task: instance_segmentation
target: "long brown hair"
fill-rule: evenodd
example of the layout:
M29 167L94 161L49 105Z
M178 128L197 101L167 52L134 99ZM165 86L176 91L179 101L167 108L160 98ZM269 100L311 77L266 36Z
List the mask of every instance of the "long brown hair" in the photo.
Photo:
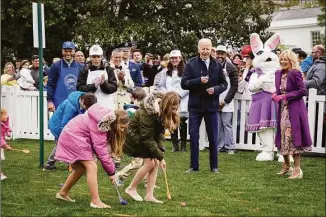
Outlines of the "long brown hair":
M182 77L184 70L184 62L182 56L181 58L180 56L181 60L178 65L177 68L179 78L180 77ZM167 66L167 75L171 77L172 75L172 73L173 69L174 69L172 64L170 60Z
M110 136L110 138L111 152L115 154L117 156L121 156L122 154L122 148L125 142L128 129L124 127L124 131L121 131L121 125L128 125L129 123L129 119L128 114L125 110L121 109L116 109L118 110L115 110L116 119L113 123L112 121L110 128L112 129L108 132L108 136Z
M177 93L172 91L173 92L167 92L163 97L160 103L160 115L162 119L163 125L171 132L172 132L179 126L180 122L180 118L178 110L173 110L173 107L180 107L180 97Z

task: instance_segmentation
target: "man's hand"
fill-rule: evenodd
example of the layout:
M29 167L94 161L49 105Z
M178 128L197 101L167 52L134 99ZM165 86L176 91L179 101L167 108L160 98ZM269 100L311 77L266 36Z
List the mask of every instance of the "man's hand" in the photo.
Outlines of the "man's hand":
M124 81L125 73L122 71L120 71L118 74L118 79L122 81L123 79Z
M214 88L212 87L210 88L209 88L206 90L209 95L213 95L214 93Z
M166 169L166 163L164 159L161 161L160 162L160 166L162 169Z
M219 103L219 110L222 110L224 108L225 104L225 102L223 101Z
M55 104L54 106L53 102L48 102L48 110L54 112L55 110Z
M202 76L201 79L201 83L206 84L208 82L209 78L208 76Z

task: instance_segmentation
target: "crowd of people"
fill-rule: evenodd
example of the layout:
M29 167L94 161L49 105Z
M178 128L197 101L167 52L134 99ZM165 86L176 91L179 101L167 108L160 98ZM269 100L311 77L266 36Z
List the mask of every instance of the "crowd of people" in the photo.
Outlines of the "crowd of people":
M256 93L263 90L269 94L270 111L278 106L278 113L274 123L263 126L277 128L275 143L284 159L281 175L289 174L291 179L302 178L302 171L300 167L300 154L311 150L312 143L308 124L306 108L302 99L306 95L309 88L316 88L319 95L326 95L325 60L325 48L321 45L313 46L310 56L298 48L283 51L276 49L271 50L279 66L275 67L272 79L253 66L254 59L259 57L264 51L249 45L243 46L240 53L229 53L225 44L213 47L210 39L203 38L198 41L198 56L186 60L180 50L173 50L161 59L161 55L148 53L143 57L141 50L129 42L121 44L105 55L100 45L93 45L89 50L89 57L86 59L82 51L76 51L75 43L68 41L62 44L62 58L54 58L50 69L44 60L43 70L44 84L47 92L48 110L54 112L49 122L49 128L55 138L55 145L44 168L49 171L55 170L56 161L66 162L71 172L61 190L56 194L56 198L64 201L75 202L68 194L70 190L82 176L86 174L91 198L90 207L95 208L110 208L99 199L97 180L97 166L94 155L100 162L112 182L122 187L124 179L135 173L132 183L124 190L133 200L163 203L154 197L154 191L159 165L165 170L164 151L164 133L166 129L170 132L174 152L187 151L187 136L190 135L191 161L188 173L193 173L199 171L200 129L203 120L209 143L211 173L218 173L218 153L223 151L231 154L235 154L235 142L233 138L232 119L234 108L233 99L236 93L253 95L252 108L255 104ZM5 64L4 72L1 78L1 85L19 85L22 90L34 91L39 89L39 58L35 54L31 60L16 61L16 67L11 63ZM1 108L1 151L12 149L5 141L5 137L10 131L6 109ZM132 157L131 163L118 172L122 152ZM144 198L137 193L137 186L145 179L147 190ZM247 131L258 130L255 124L251 125L250 110ZM290 154L294 159L294 169L290 164ZM266 83L272 83L268 88L260 87ZM1 180L6 179L5 175L1 173ZM304 136L299 128L304 128ZM1 160L5 159L2 152ZM266 58L266 62L273 61Z

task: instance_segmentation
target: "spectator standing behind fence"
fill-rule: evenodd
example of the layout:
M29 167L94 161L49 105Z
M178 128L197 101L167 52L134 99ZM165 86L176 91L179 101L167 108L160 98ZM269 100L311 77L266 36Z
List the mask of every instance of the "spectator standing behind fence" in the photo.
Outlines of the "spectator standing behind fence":
M184 72L184 64L180 50L172 50L170 53L170 59L168 63L167 68L164 69L156 76L154 85L158 91L164 92L173 91L177 93L180 97L181 101L179 111L180 109L180 127L179 131L177 127L174 132L171 133L171 138L173 145L173 152L179 151L179 137L178 135L180 130L181 151L186 151L187 135L187 124L186 122L188 118L188 110L187 108L189 96L189 91L181 89L181 79Z
M48 102L48 107L49 111L54 111L64 100L68 98L68 96L71 92L75 91L79 74L83 70L83 66L75 61L74 60L75 46L73 42L68 41L63 43L62 49L62 53L63 57L60 61L55 62L51 67L48 77L47 98Z
M75 57L74 58L76 62L78 62L83 65L85 64L85 57L83 52L82 51L78 51L75 53Z
M141 72L142 75L143 70L143 66L144 62L142 60L142 54L140 50L139 49L135 49L132 54L133 61L137 64Z
M32 76L34 81L35 81L34 85L38 90L39 88L39 56L37 55L33 55L32 58L31 77ZM48 75L50 70L48 66L44 64L43 67L43 76L47 76Z
M276 94L273 94L272 99L278 103L277 125L277 129L275 143L279 149L284 158L283 168L278 174L282 175L293 174L288 178L292 179L303 178L303 173L300 166L300 154L311 150L312 143L311 138L308 121L307 112L303 99L304 96L307 95L307 90L305 87L295 52L288 50L281 53L280 58L280 62L281 70L276 70L275 78ZM289 155L293 155L294 161L294 171L290 166L290 160Z
M204 38L198 41L198 49L199 55L189 61L185 68L184 74L181 81L181 87L186 90L189 90L189 100L188 104L189 118L189 129L191 148L191 162L190 169L186 172L195 172L199 170L199 128L203 117L205 119L206 131L208 135L210 155L210 168L212 172L217 173L218 171L218 155L217 151L218 141L218 118L217 114L219 107L219 96L227 87L227 82L222 70L222 65L216 60L211 57L212 41Z
M226 46L220 45L216 49L216 57L218 61L222 64L223 72L226 78L228 85L227 90L220 94L219 102L218 123L218 150L224 149L229 154L234 154L235 147L235 143L233 139L232 118L234 110L234 103L233 99L238 89L238 72L236 66L226 60L226 50L227 52Z
M325 50L325 48L321 45L317 45L313 47L311 54L314 62L313 64L307 72L305 81L304 82L307 88L308 89L313 88L317 89L317 94L320 95L326 95L326 76L325 72L326 62L326 57L324 56Z
M114 69L114 73L116 77L118 87L117 91L114 95L114 103L115 109L117 108L121 109L123 108L125 104L130 104L131 102L131 98L129 92L131 90L134 88L134 83L129 70L121 65L123 56L123 52L121 49L117 48L112 51L110 66ZM117 156L113 154L111 155L112 157L116 168L120 168L120 163L121 159L120 156Z
M310 68L307 73L304 81L306 85L307 89L314 88L318 89L317 90L317 94L320 95L326 95L326 61L325 50L324 46L320 45L317 45L313 47L311 55L314 61L313 65ZM322 144L325 144L326 136L326 102L324 105L324 124L322 136ZM319 105L320 104L317 104L316 111L318 111ZM316 119L317 121L317 113L316 115ZM318 117L318 118L322 118L323 117Z
M31 74L31 71L29 67L30 63L28 60L24 60L21 62L20 69L20 73L19 71L20 76L18 80L17 81L19 85L23 90L32 91L36 90L38 89L34 86L35 82Z
M16 78L16 74L15 69L13 63L9 62L7 62L4 67L3 74L1 76L1 86L5 85L10 86L14 86L18 85L15 76Z
M156 54L155 54L151 56L148 56L148 61L145 65L144 63L144 68L143 73L145 84L146 87L150 87L153 86L156 75L164 69L161 65L160 56Z
M109 64L102 61L103 57L103 51L101 47L97 45L93 45L89 50L89 54L91 61L86 64L85 68L79 75L78 79L77 88L79 91L90 92L94 93L96 95L98 103L107 108L113 110L115 109L114 94L117 90L117 81L114 73L114 69L109 66Z
M123 53L121 49L117 48L119 49L114 49L111 56L110 67L114 69L114 73L116 77L117 83L118 86L117 91L114 95L115 110L117 108L123 109L124 104L130 104L131 100L130 96L128 92L134 88L134 84L133 80L130 75L130 71L125 68L121 65Z
M133 81L135 87L142 87L143 81L140 69L138 65L132 61L130 61L130 53L132 45L132 44L127 42L122 44L121 44L117 47L119 48L123 51L123 55L121 64L124 70L128 70Z

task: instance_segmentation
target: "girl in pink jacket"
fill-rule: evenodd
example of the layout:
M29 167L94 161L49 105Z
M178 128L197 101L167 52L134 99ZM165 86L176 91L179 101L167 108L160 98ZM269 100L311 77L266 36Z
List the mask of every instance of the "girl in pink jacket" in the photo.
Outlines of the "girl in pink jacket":
M11 148L6 142L5 138L6 136L10 136L10 134L12 131L9 125L9 118L7 114L7 110L5 108L1 107L1 138L0 145L1 149L0 160L4 160L4 154L3 149L6 150L11 150ZM0 170L0 179L3 180L7 178Z
M84 174L86 174L87 182L91 197L90 207L95 208L111 208L110 206L103 203L99 198L97 181L97 164L94 158L94 154L98 158L109 177L112 183L114 181L115 167L110 155L110 152L120 156L122 152L122 146L125 141L129 119L127 113L122 110L111 111L96 103L90 107L86 113L77 116L70 121L64 128L59 138L55 158L56 160L65 162L71 164L74 170L68 177L65 183L61 189L56 195L56 198L70 202L75 202L75 200L71 199L68 195L69 190L73 187Z

